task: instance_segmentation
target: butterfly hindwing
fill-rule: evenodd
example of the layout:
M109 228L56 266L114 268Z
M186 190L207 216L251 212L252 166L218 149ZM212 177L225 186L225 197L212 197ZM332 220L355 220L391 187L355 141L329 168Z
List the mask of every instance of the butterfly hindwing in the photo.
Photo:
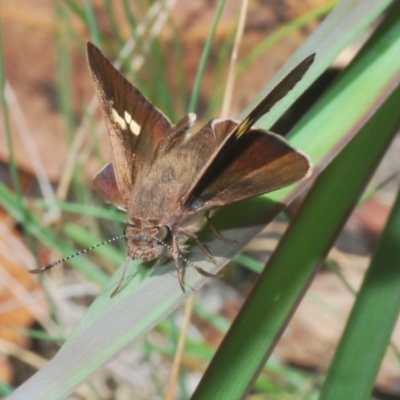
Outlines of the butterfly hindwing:
M117 182L113 163L107 163L99 172L95 174L92 180L93 185L96 190L104 199L108 203L112 204L117 207L121 209L126 209L126 202L118 186Z
M252 128L249 133L237 139L224 160L219 158L219 163L214 163L204 176L202 184L197 186L192 198L192 203L188 203L188 207L197 212L209 210L230 204L284 187L305 177L310 169L310 163L307 157L291 147L286 140L272 133Z
M199 171L183 199L183 204L193 208L211 208L226 204L229 193L233 195L235 182L237 182L237 190L244 190L246 185L240 185L239 180L244 178L251 182L251 176L268 172L268 169L272 166L271 159L285 158L295 166L300 167L298 171L287 177L289 183L279 182L279 177L284 175L278 173L274 183L268 183L263 179L259 179L251 192L245 196L237 194L228 202L231 203L279 188L305 176L310 167L309 160L302 154L291 148L289 144L275 135L256 129L251 129L257 120L266 113L282 98L289 92L304 75L314 60L315 53L305 59L296 67L253 109L244 120L233 128L228 126L223 139L212 155ZM218 184L223 180L226 187L226 191L220 191ZM268 145L273 145L273 155L269 153ZM203 193L203 201L195 199ZM211 203L209 199L212 194L216 197ZM205 192L207 185L213 182L212 186ZM240 151L242 147L246 149L241 155ZM244 137L255 135L254 139ZM275 151L282 151L281 155ZM194 201L198 204L193 207ZM204 201L208 200L206 207ZM249 171L246 176L245 170Z

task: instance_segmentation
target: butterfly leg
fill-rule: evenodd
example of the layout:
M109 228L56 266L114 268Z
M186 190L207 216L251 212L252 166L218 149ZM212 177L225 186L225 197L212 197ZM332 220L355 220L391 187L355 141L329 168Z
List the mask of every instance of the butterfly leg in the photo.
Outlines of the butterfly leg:
M216 266L217 264L217 262L208 250L200 241L197 237L196 235L192 234L182 230L183 231L179 231L190 239L194 241L200 248L210 259Z
M179 232L185 235L190 239L196 242L196 243L200 248L211 260L217 267L219 265L218 264L215 259L202 243L199 240L196 235L191 234L186 232L187 231L181 231ZM223 276L223 275L224 274L220 273L213 274L206 271L204 269L185 259L186 262L191 266L195 268L197 272L198 272L204 276L214 278L219 278Z
M177 273L178 280L181 288L183 292L185 292L184 281L184 276L185 268L181 269L179 265L179 260L180 256L179 249L176 236L174 234L172 237L172 247L173 251L172 252L172 256L174 260Z
M207 211L205 214L206 221L210 229L215 236L222 241L226 243L236 243L236 241L234 240L229 239L220 234L217 230L212 224L210 220L210 211Z
M112 293L110 297L112 298L113 297L117 294L120 289L123 282L124 281L127 269L127 266L130 260L130 257L126 257L125 260L123 270L120 278L118 283L116 287Z
M196 269L197 272L204 276L212 278L220 278L223 274L219 273L215 274L210 273L188 260L180 254L179 247L177 241L176 235L173 235L172 242L172 255L175 262L176 269L179 282L183 292L185 292L184 283L184 279L185 267L181 270L179 266L179 258L181 258L188 264L192 267ZM208 251L199 241L195 235L188 235L184 232L180 232L185 234L192 239L198 243L200 248L212 259L214 264L218 265L215 260Z

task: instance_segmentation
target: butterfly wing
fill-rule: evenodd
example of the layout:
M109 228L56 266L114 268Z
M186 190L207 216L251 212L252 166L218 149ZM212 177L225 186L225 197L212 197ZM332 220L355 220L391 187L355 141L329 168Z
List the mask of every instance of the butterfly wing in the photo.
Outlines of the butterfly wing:
M248 133L239 138L230 149L229 157L223 158L212 164L201 182L203 184L197 186L190 201L187 206L194 211L204 211L233 203L265 193L273 191L293 183L305 177L310 171L310 161L305 155L291 147L287 141L281 137L272 133L252 128Z
M115 175L113 163L107 163L98 173L94 175L92 182L95 189L103 198L106 202L114 205L114 206L123 210L126 210L127 205L122 193L119 189Z
M251 128L258 119L271 109L273 105L288 93L304 75L314 60L314 54L305 59L286 76L249 114L241 123L233 127L227 126L230 131L220 135L223 139L214 152L196 176L183 199L183 204L193 210L206 210L238 201L277 189L299 180L306 175L310 168L310 164L307 157L294 149L283 139L276 135L260 130Z
M106 119L113 155L113 174L109 175L109 170L105 170L104 175L100 172L96 177L94 185L101 193L101 188L109 185L110 176L114 176L121 196L126 205L128 200L135 177L146 162L151 162L159 144L171 128L171 124L167 117L160 111L137 89L119 73L95 45L89 42L87 46L87 53L89 66L103 113Z

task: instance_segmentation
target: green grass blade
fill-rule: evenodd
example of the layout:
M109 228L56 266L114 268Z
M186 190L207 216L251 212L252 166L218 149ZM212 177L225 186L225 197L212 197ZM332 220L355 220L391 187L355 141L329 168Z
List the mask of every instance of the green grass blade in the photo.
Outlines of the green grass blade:
M280 243L253 290L249 298L217 353L192 399L204 399L212 394L219 399L241 399L250 388L304 293L320 263L326 256L339 231L343 226L349 214L357 202L361 192L387 147L400 121L399 116L392 110L400 103L400 90L397 90L359 134L321 175L304 201L304 205ZM353 399L366 397L356 397L342 393L337 399L349 398ZM339 376L343 380L343 369ZM395 306L398 313L399 302ZM397 301L400 293L397 289ZM376 329L382 329L378 324ZM324 400L328 397L322 396Z
M250 66L253 63L263 54L269 49L294 31L301 29L311 22L323 17L327 14L338 4L339 0L333 0L327 4L314 8L309 12L300 16L281 27L266 38L246 55L238 64L237 75L239 76L245 72Z
M132 7L132 5L130 1L128 0L123 0L123 5L125 14L129 24L132 34L132 36L135 36L135 31L136 27L138 24L138 22L135 17L131 9Z
M350 315L321 393L320 399L327 400L350 398L354 400L363 400L370 396L384 356L389 344L390 338L399 315L400 309L400 204L400 190L390 216L369 268ZM386 117L396 115L400 102L400 98L398 94L391 110Z
M282 114L282 108L284 109L287 101L291 102L298 98L300 93L308 86L314 75L319 75L328 68L344 48L353 42L374 20L392 1L384 0L378 2L371 0L343 0L313 33L310 37L282 68L274 78L258 95L254 101L247 106L241 115L243 117L248 114L261 99L270 91L277 81L281 79L296 65L308 55L315 52L317 54L316 59L312 68L313 73L309 73L297 84L295 88L286 95L285 99L275 106L267 115L260 119L257 125L261 126L265 129L270 129ZM324 135L316 135L315 136L323 141L326 139ZM315 132L321 131L321 125ZM323 150L320 154L324 154Z
M59 94L60 106L64 119L66 138L71 142L73 138L74 120L72 100L72 75L71 66L70 43L67 30L68 30L68 21L69 17L67 10L63 5L56 2L55 7L56 21L58 25L58 29L55 33L57 45L56 47L57 51L56 59L58 83L59 87ZM63 29L65 25L67 28Z
M102 42L100 33L98 29L92 5L91 0L85 0L84 5L85 3L85 10L86 22L90 32L92 40L93 40L95 44L99 47L101 47Z
M284 236L264 271L260 276L252 292L205 374L192 399L203 399L213 397L220 399L241 399L250 389L304 293L321 262L326 256L337 235L360 196L364 187L377 165L400 123L400 117L397 111L400 100L400 89L397 89L367 124L321 175L311 190L297 216ZM387 50L386 63L393 63L393 56L400 51L400 14L392 13L390 18L344 76L336 83L337 89L347 87L349 74L359 71L360 64L365 67L369 64L370 56ZM390 296L395 309L390 316L390 322L394 323L398 310L398 293ZM365 398L341 392L341 396L333 397L339 399ZM397 58L397 72L393 86L400 82L400 60ZM324 118L323 114L316 114L315 119ZM342 96L347 96L347 91L339 90ZM342 369L338 374L342 379L344 373ZM377 330L381 330L381 325L376 325ZM335 112L334 103L331 112ZM358 367L353 363L353 369Z
M71 254L76 251L65 243L59 241L54 237L54 233L48 228L44 228L38 217L33 214L29 214L29 218L26 219L24 211L18 206L18 195L10 191L7 187L0 183L0 205L17 221L24 222L24 228L28 234L46 246L55 250L62 254ZM89 279L102 286L108 281L108 276L102 270L89 260L82 258L69 261L73 266Z
M366 399L370 396L382 361L389 344L390 338L399 315L400 309L400 245L400 192L399 192L387 225L373 259L352 311L322 390L320 398L325 400L349 398L356 400ZM398 98L395 107L399 104L400 98Z
M120 47L124 44L124 40L121 34L120 29L119 23L117 20L114 10L115 3L110 0L104 0L104 3L105 9L109 17L111 26L112 26L113 34L114 35L118 43Z
M75 1L71 0L65 0L65 4L72 12L75 15L83 22L86 24L86 18L85 13L82 7L78 5Z
M15 154L10 121L10 117L8 105L6 98L6 80L4 60L3 53L3 38L0 31L0 86L1 94L0 98L2 111L3 127L7 141L7 145L9 153L9 163L10 175L12 184L15 191L18 195L17 203L23 214L24 212L24 207L22 201L22 190L16 163Z
M13 391L13 387L10 385L2 381L0 381L0 394L1 396L5 396L10 395Z
M194 112L196 108L197 103L199 96L201 83L205 70L207 61L211 51L211 47L215 34L216 30L223 8L225 4L225 0L219 0L213 23L211 29L210 33L205 44L202 55L200 60L198 69L195 80L189 105L188 112Z

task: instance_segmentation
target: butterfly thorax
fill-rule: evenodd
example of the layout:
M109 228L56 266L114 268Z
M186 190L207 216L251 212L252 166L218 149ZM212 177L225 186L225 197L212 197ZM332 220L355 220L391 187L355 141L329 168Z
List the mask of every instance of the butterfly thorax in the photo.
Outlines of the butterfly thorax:
M187 188L192 182L199 168L198 163L189 160L193 157L193 152L188 149L182 147L160 157L156 159L153 163L143 166L139 174L137 175L131 191L127 207L128 216L132 219L138 219L142 221L157 221L159 225L174 226L180 221L188 215L188 206L183 203L182 199L187 190Z
M149 260L154 259L165 253L166 247L163 243L169 246L175 245L175 250L184 251L187 238L193 236L201 227L204 223L204 213L191 212L182 200L187 188L192 182L203 160L193 161L195 150L188 143L184 141L166 152L161 143L157 158L137 168L140 172L136 175L127 206L127 211L129 224L127 228L128 238L128 255L133 258L137 258Z

